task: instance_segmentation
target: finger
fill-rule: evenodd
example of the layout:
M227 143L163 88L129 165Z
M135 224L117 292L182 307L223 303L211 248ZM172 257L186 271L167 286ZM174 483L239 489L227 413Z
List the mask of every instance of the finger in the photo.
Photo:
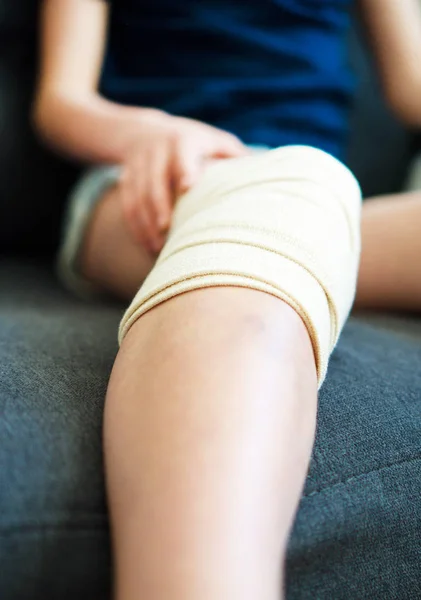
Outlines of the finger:
M148 201L137 207L137 221L139 229L139 234L142 240L142 242L147 251L152 254L156 254L158 251L156 240L157 235L154 228L154 221L150 205Z
M142 228L143 235L145 236L148 249L154 254L159 253L163 245L163 236L158 224L158 213L155 205L158 201L159 193L156 182L154 180L154 163L152 159L147 166L147 171L146 186L142 203L139 206L138 218L139 224Z
M143 233L143 228L139 223L138 208L132 200L133 194L131 190L128 194L127 189L122 189L120 192L122 200L123 215L125 224L131 237L134 242L149 251L147 241L145 236ZM126 200L129 195L131 197L129 201Z
M131 167L125 171L120 181L120 190L125 221L133 240L150 252L152 251L148 237L148 215L143 205L145 204L145 195L143 191L145 187L144 178L140 177L144 169L136 168Z
M120 176L117 189L123 214L124 222L132 238L138 243L138 234L136 224L137 219L135 209L135 204L133 201L133 193L132 193L129 179L130 175L129 174L128 169L124 169Z
M198 139L188 139L179 144L178 149L178 175L177 190L179 194L187 192L197 181L202 173L213 162L222 159L241 157L251 154L251 150L246 146L235 136L218 130L215 135Z
M174 183L178 195L187 192L196 182L199 177L203 167L203 162L204 154L203 149L197 141L190 139L185 139L176 143L174 158L174 166L173 170L175 179Z
M231 134L227 134L219 137L215 145L211 141L209 146L210 154L213 158L232 158L245 156L251 154L250 148L246 146L235 136Z
M161 151L152 157L148 174L148 199L151 205L152 214L159 237L162 238L162 234L166 233L170 226L172 211L173 200L172 195L172 184L170 168L170 149L165 151Z
M134 210L135 214L135 226L137 230L138 239L149 252L153 252L152 239L151 231L153 226L148 199L149 184L150 156L145 152L138 160L137 165L132 170L132 194L131 198L135 206Z

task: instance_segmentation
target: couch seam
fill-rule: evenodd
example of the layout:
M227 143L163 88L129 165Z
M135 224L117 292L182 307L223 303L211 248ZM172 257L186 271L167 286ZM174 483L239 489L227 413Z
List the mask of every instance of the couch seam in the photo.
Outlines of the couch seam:
M56 524L52 523L19 525L7 527L0 527L0 536L5 536L15 532L32 532L50 530L83 531L93 531L104 530L104 525L106 525L105 530L108 530L108 521L105 517L104 519L98 519L103 523L92 523L83 525L80 523L68 523ZM373 474L382 472L392 468L421 461L421 455L409 459L405 459L365 472L359 474L334 484L314 491L308 494L302 496L302 500L304 500L334 489L338 487L343 486L358 480L363 479Z
M365 472L350 477L342 481L337 482L334 484L314 491L308 494L302 496L302 499L306 499L317 495L334 489L339 486L346 485L360 479L366 478L367 476L387 470L397 466L401 466L405 464L409 464L421 461L421 454L409 459L403 459L399 461Z

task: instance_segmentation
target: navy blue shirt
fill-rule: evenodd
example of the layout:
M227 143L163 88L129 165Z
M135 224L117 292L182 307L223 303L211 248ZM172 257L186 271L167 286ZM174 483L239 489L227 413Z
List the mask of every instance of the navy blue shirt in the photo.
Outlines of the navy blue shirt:
M342 158L345 143L352 82L347 62L346 39L350 20L349 11L350 0L111 0L111 15L108 47L100 90L107 97L120 103L160 108L173 114L196 118L235 133L246 143L275 147L286 144L310 144Z

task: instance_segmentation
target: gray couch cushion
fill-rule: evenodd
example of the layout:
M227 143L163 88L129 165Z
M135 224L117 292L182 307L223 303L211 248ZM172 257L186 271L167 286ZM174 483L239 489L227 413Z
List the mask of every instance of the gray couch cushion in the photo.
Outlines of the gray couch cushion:
M332 599L338 600L361 599L379 599L414 600L421 597L421 581L419 574L421 559L421 361L420 321L414 321L410 335L407 320L392 319L393 329L389 329L389 318L374 319L375 327L368 322L372 319L354 317L348 323L332 358L327 381L320 394L317 437L310 470L290 546L289 600Z
M105 501L101 447L102 411L107 382L116 350L116 330L121 310L115 307L87 305L73 299L60 289L46 268L2 263L0 267L0 586L0 599L5 600L35 598L68 600L80 597L92 600L108 597L110 587L109 540Z
M123 306L82 304L59 289L49 271L36 266L3 262L0 267L0 597L4 600L24 600L41 597L45 600L97 600L108 597L110 586L110 559L101 447L102 410L107 381L116 350L116 330ZM321 392L317 439L310 471L290 544L288 564L288 600L327 599L414 599L421 596L419 579L421 515L421 339L414 334L418 321L409 335L398 318L391 334L378 322L374 327L360 318L350 322L333 357L327 381Z

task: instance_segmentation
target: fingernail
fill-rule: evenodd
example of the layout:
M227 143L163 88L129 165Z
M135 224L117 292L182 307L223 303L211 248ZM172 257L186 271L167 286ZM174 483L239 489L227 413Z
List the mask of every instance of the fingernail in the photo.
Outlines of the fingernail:
M187 192L192 186L193 184L193 180L190 178L185 178L187 179L183 179L180 183L180 192L183 193Z
M168 229L169 225L169 219L165 217L161 217L158 221L158 226L160 230L164 230L165 231Z
M141 246L145 249L148 254L153 254L154 250L153 249L153 245L151 241L143 238L141 239L139 239Z
M151 243L151 249L152 253L157 254L159 251L160 253L161 247L159 241L160 240L152 240Z

